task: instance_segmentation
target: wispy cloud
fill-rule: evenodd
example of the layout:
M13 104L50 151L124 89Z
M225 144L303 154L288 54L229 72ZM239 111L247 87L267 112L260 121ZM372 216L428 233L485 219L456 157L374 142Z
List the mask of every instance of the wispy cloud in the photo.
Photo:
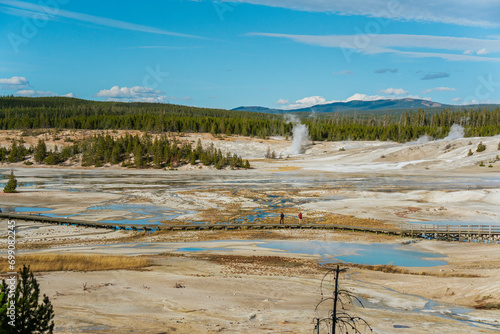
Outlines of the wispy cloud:
M388 88L386 89L380 91L380 92L385 94L392 95L402 95L409 94L409 92L401 88Z
M423 92L421 93L426 94L433 92L453 91L455 91L458 89L447 87L436 87L434 88L428 89L423 91Z
M333 75L353 75L354 73L353 71L347 70L342 70L344 71L334 72L333 71Z
M321 0L228 0L219 0L223 2L228 2L247 3L268 6L285 8L302 11L331 13L345 15L360 15L369 17L388 18L395 20L425 22L435 22L468 26L475 26L491 28L500 26L498 19L498 0L492 0L468 1L466 0L421 0L417 1L411 0L400 0L396 1L378 0L362 1L340 0L331 1Z
M421 80L431 80L443 78L450 77L450 74L445 72L439 72L435 73L430 73L426 74L421 77Z
M43 14L48 18L55 18L60 17L89 23L97 25L125 30L172 36L192 38L200 38L202 37L169 31L153 27L107 18L69 11L63 9L50 7L17 0L0 0L0 4L6 5L12 7L26 11L38 12ZM26 14L25 12L17 11L7 11L9 14L21 16Z
M198 49L202 47L200 46L185 46L187 47L179 46L133 46L131 47L121 48L125 50L134 49L156 49L175 50L179 50Z
M373 72L377 74L392 73L397 73L398 71L397 67L396 69L386 68L380 68L382 69L378 69Z
M477 61L500 62L500 56L494 57L487 57L481 56L486 53L493 54L500 54L500 39L485 39L462 37L422 35L398 34L348 35L299 35L268 33L249 33L248 36L259 36L290 39L296 42L310 45L343 49L344 54L354 53L371 54L391 53L411 57L435 57L455 61ZM463 54L468 50L473 50L477 55ZM422 49L427 49L432 51L419 51ZM446 49L448 53L441 51ZM411 49L420 50L418 51L412 51Z
M35 90L27 89L29 90L20 90L14 93L14 95L26 97L53 97L60 96L69 97L73 97L76 96L72 93L64 94L65 95L60 95L54 92L49 91L45 91Z

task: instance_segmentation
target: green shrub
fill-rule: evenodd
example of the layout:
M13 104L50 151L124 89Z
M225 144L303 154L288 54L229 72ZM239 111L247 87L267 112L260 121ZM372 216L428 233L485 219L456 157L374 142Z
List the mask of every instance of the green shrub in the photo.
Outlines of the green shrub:
M477 147L476 152L481 152L485 151L486 147L482 142L480 142Z
M5 187L4 188L4 193L12 193L16 192L17 184L17 180L14 175L13 171L12 170L8 181Z
M56 155L51 153L51 154L48 155L45 159L45 163L48 165L56 165L58 161L56 160L58 160L56 156Z

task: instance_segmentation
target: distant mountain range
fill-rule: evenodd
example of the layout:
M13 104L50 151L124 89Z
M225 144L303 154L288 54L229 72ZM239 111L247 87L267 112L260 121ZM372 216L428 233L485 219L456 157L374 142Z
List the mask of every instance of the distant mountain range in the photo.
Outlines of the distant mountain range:
M277 109L273 109L257 106L243 106L232 109L235 110L268 113L280 113L303 112L327 113L334 112L361 111L377 111L403 109L408 110L412 109L451 108L455 108L459 106L443 104L426 100L407 98L402 99L387 99L371 101L359 101L339 102L317 105L311 107L289 110Z

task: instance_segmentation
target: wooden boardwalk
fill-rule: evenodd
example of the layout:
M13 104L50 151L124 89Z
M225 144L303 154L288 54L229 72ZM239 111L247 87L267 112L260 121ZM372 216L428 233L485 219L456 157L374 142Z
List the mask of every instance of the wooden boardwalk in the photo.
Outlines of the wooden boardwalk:
M115 230L117 229L124 230L128 229L133 230L140 230L149 231L154 229L154 225L132 225L111 223L101 222L95 222L85 221L73 219L62 217L48 217L43 215L37 214L29 214L7 213L0 213L0 218L12 220L17 220L30 221L51 224L60 225L64 225L79 226L91 228L111 229Z
M434 239L451 241L466 242L474 241L487 242L500 242L500 225L437 225L415 224L405 224L400 226L401 234L403 236L415 238Z
M345 225L323 224L318 223L306 224L291 223L285 224L270 224L248 223L205 223L173 224L172 225L164 224L135 225L105 222L91 222L62 217L49 217L42 215L10 213L0 213L0 218L15 220L31 221L36 222L58 225L66 225L118 230L132 230L143 231L164 230L177 231L182 230L186 231L191 230L233 230L256 229L321 229L330 230L337 229L356 232L365 232L395 235L401 235L401 231L397 229L362 227Z
M500 225L437 225L415 224L402 224L397 228L381 228L331 224L311 223L297 224L299 223L275 224L249 223L213 223L167 224L160 224L138 225L104 222L93 222L61 217L49 217L41 215L10 213L0 213L0 219L20 220L37 222L58 225L80 226L90 228L98 228L116 230L153 231L159 230L174 231L233 230L247 230L298 229L335 230L391 235L414 238L445 240L448 241L469 242L473 241L484 242L492 242L496 243L500 242Z

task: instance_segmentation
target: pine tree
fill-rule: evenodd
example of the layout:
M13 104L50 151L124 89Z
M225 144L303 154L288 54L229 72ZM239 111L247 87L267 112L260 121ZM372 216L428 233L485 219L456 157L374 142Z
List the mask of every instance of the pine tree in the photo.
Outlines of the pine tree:
M486 150L486 146L481 142L480 142L477 147L476 152L482 152Z
M13 141L8 159L8 161L12 163L14 162L18 162L24 160L27 150L23 144L21 143L17 143L17 141Z
M54 327L53 317L54 317L53 307L48 297L44 294L42 303L39 305L40 291L39 285L29 267L23 266L19 273L20 279L18 280L14 295L15 301L15 320L9 324L10 319L7 315L7 312L1 312L0 317L0 332L8 334L30 334L34 333L41 334L52 334ZM4 309L8 302L7 295L9 292L8 286L4 280L1 285L0 300L0 309Z
M45 158L47 154L47 148L45 142L41 139L39 139L38 143L35 148L34 158L37 163L42 163Z
M17 180L14 175L13 171L12 170L8 181L5 187L4 188L4 193L12 193L16 192L17 184Z
M141 168L144 167L143 149L142 145L139 143L135 146L134 153L134 162L137 168Z
M120 155L119 148L119 144L114 144L113 147L111 155L111 164L118 164L120 161Z

